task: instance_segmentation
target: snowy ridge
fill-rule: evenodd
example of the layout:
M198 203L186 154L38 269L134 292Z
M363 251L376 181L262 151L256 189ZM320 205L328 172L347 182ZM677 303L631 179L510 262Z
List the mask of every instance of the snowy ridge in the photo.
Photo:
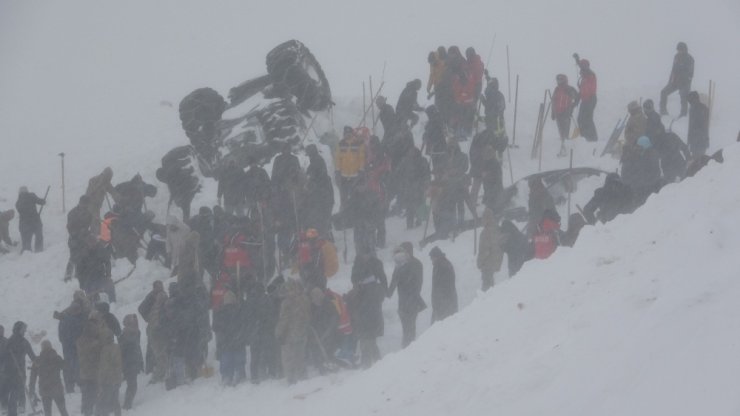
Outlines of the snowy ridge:
M167 393L161 400L143 403L136 415L170 414L187 415L231 413L245 407L258 414L288 415L300 410L304 414L343 415L351 408L352 414L423 415L462 414L662 415L737 414L740 361L735 359L740 338L734 318L739 312L740 282L736 281L739 223L733 214L740 210L740 194L716 190L734 188L740 169L740 146L725 149L726 164L712 164L694 178L666 187L633 215L622 216L607 225L585 228L574 249L561 248L548 260L531 262L514 278L477 297L471 305L449 319L431 327L408 349L389 355L368 371L316 378L288 388L272 383L258 387L241 386L232 391L195 385ZM477 272L470 266L457 268L458 279L468 279ZM293 400L296 394L305 394L305 400ZM459 253L450 251L453 260Z

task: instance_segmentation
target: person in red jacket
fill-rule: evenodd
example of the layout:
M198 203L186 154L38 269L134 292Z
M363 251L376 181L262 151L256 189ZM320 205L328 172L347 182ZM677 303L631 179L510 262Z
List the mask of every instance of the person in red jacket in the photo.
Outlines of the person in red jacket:
M593 119L593 115L597 100L596 94L597 88L597 79L595 74L590 67L590 62L586 59L581 59L576 52L573 56L580 70L580 77L578 83L580 98L580 104L578 118L578 123L581 134L587 141L597 141L598 137L595 125Z
M483 85L484 65L479 55L478 55L473 47L466 48L466 60L468 68L468 91L472 93L473 97L472 105L468 106L465 121L465 125L468 130L472 130L474 126L476 114L478 107L478 101L481 95Z
M574 87L570 86L566 75L562 74L557 74L556 79L557 85L552 94L552 119L556 121L561 140L568 139L570 132L570 127L573 109L578 105L579 99L578 93Z
M533 237L534 248L535 254L535 258L540 259L546 259L555 251L558 245L560 245L559 239L560 229L560 218L557 212L548 209L545 212L542 219L539 224L537 233Z

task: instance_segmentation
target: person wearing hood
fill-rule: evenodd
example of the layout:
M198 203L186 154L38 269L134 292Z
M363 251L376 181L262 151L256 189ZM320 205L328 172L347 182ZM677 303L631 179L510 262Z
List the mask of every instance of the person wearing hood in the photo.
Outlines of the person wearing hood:
M485 90L484 97L482 102L485 110L485 120L486 128L496 136L500 136L505 133L505 124L504 113L506 106L506 101L504 95L499 89L499 83L498 79L494 77L489 79Z
M158 280L153 283L152 289L138 307L138 311L147 324L146 332L147 334L147 368L151 368L153 373L150 383L155 383L163 381L166 374L168 357L167 348L167 329L164 324L164 318L165 308L168 298L162 282Z
M595 224L597 220L603 223L613 220L617 215L631 213L633 206L633 200L632 191L629 186L624 184L617 173L611 173L607 175L603 186L595 191L593 196L583 208L583 214L586 220L590 224Z
M61 373L64 366L64 361L53 348L50 341L44 340L41 344L41 351L39 355L32 365L31 370L31 377L29 386L29 390L32 396L35 394L36 381L38 380L38 390L43 406L44 416L52 416L52 402L56 403L58 410L62 416L68 416L65 401L64 392L64 388L62 384Z
M408 82L399 97L396 107L396 114L398 125L408 124L412 127L418 122L419 118L415 113L416 112L425 111L418 103L418 92L422 85L421 81L419 79L415 79Z
M123 322L123 330L119 338L119 343L121 354L123 378L126 382L123 409L128 410L132 408L133 401L137 391L137 382L138 374L143 371L144 367L143 355L140 345L140 340L141 336L138 324L137 314L129 314L124 317Z
M674 57L672 68L668 84L661 90L660 107L661 115L668 115L667 108L667 97L676 91L679 92L681 103L681 112L679 117L686 116L688 108L687 103L687 97L689 93L694 73L694 59L688 52L688 48L685 42L678 42L676 48L677 52Z
M112 333L102 321L97 311L93 311L89 316L84 325L82 333L78 339L76 347L78 353L79 369L79 382L81 393L81 413L85 416L92 416L99 390L98 377L98 370L100 361L103 333L109 334L112 338Z
M10 247L18 245L10 237L9 229L9 225L10 221L14 218L15 214L14 210L10 209L5 211L0 211L0 254L9 253Z
M32 362L36 360L36 355L27 339L25 337L27 326L24 322L18 321L13 325L12 335L8 338L6 346L6 351L1 363L5 378L5 386L8 397L8 416L17 416L19 407L21 413L25 413L26 394L25 390L26 376L26 357L28 357Z
M384 334L384 320L382 310L382 304L387 292L388 284L382 262L374 255L374 251L367 247L359 251L353 264L351 278L353 286L349 304L352 320L352 328L358 339L361 356L361 366L368 368L381 358L376 339Z
M586 59L581 59L577 54L573 54L574 58L580 70L579 73L580 77L578 83L580 99L579 113L577 119L581 134L587 141L597 141L598 137L593 118L594 111L597 101L596 93L597 91L597 78L594 72L590 67L590 62Z
M183 259L182 257L187 238L191 231L190 227L189 227L174 215L168 215L167 220L166 248L171 262L172 277L178 273L178 267Z
M625 143L625 147L634 147L639 138L646 135L647 120L643 112L641 107L637 101L631 101L627 107L629 113L629 117L625 126L624 133Z
M458 299L455 280L456 280L454 267L441 250L435 246L430 250L429 255L433 265L431 302L432 306L432 323L442 320L458 312Z
M490 209L486 209L483 214L483 228L480 235L479 246L479 250L477 256L477 266L481 273L482 286L480 290L485 291L494 286L494 274L499 271L503 262L505 237L499 229L498 220Z
M35 205L45 205L46 200L40 198L34 193L29 192L26 186L22 186L19 191L18 199L15 205L19 215L19 231L21 236L22 246L22 251L31 251L31 241L34 240L34 251L39 252L43 251L43 227L39 211Z
M106 199L109 193L113 200L118 202L119 196L112 184L113 172L110 167L106 167L99 175L93 177L88 181L88 185L85 194L88 198L88 202L86 206L92 218L91 225L92 232L97 235L100 228L100 213L103 203Z
M306 147L306 154L308 155L310 162L306 172L307 179L304 205L305 219L302 225L305 227L312 227L317 229L322 234L328 234L331 230L331 217L334 204L334 188L327 170L326 163L315 145L311 144Z
M528 214L527 235L531 236L536 232L539 224L542 219L544 212L549 209L553 211L556 211L554 200L540 178L536 177L529 179L528 183L529 187L528 210Z
M387 101L386 97L378 95L375 100L375 104L378 109L378 118L383 128L382 144L388 149L392 147L397 126L397 117L394 109Z
M275 330L276 339L281 346L281 355L283 372L289 384L293 384L306 378L306 350L310 328L311 310L310 301L304 290L303 284L299 281L294 279L287 279L280 290L280 295L282 299L278 321Z
M402 340L402 347L405 348L416 339L416 323L418 314L427 307L421 295L421 290L423 283L423 265L413 254L413 245L409 242L404 242L394 250L393 258L395 265L387 295L390 298L398 287L398 314L401 322L403 335Z

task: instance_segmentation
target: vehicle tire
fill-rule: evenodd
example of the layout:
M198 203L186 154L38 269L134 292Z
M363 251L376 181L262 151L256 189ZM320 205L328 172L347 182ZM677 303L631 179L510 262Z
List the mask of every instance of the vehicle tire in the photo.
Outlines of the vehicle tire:
M179 113L182 126L187 136L198 153L208 160L212 160L216 154L217 145L215 141L217 134L216 123L221 120L222 115L226 108L226 103L224 99L217 91L207 87L196 89L181 100L179 107Z
M292 40L280 44L269 52L266 58L267 69L276 90L296 97L299 110L304 111L322 111L328 109L332 102L330 89L328 81L321 67L316 59L306 46L297 40Z

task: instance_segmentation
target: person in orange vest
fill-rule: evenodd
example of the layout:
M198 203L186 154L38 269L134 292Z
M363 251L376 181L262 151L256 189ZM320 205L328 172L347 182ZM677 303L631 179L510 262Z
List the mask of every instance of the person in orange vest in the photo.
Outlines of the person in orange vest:
M335 167L336 171L335 176L340 192L340 206L343 207L349 196L359 177L363 175L366 162L366 149L363 140L354 134L354 129L349 126L344 126L344 138L339 142L335 158Z

